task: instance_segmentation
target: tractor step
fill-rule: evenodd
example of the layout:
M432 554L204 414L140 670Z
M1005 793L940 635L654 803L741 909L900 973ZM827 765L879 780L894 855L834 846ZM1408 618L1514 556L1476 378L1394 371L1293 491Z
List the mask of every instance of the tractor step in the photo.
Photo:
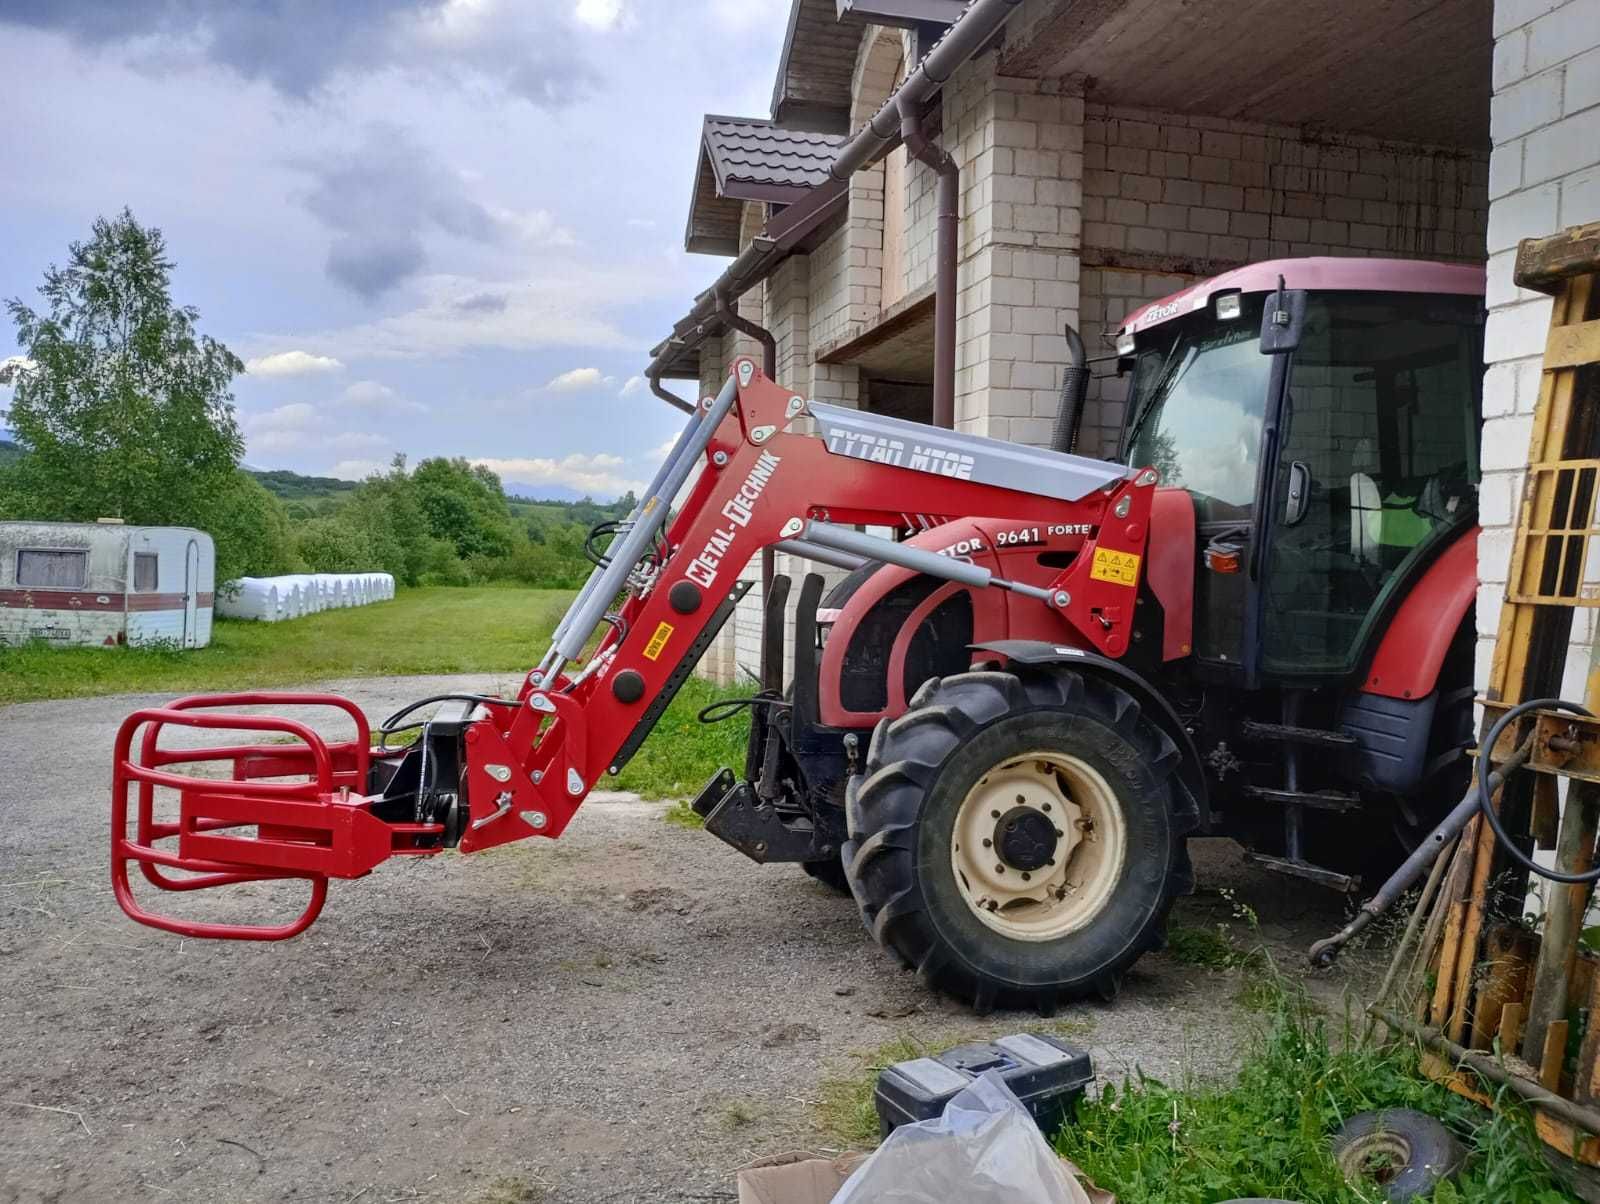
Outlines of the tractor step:
M1245 739L1310 745L1324 748L1351 749L1357 747L1358 742L1355 737L1340 731L1249 721L1242 725L1241 733Z
M1324 790L1312 792L1296 791L1278 788L1248 785L1242 790L1245 797L1260 801L1286 806L1304 806L1319 810L1347 813L1360 810L1363 802L1359 796L1332 790Z
M1303 861L1246 851L1244 858L1247 864L1272 872L1308 881L1340 893L1352 894L1360 889L1360 877L1342 873Z

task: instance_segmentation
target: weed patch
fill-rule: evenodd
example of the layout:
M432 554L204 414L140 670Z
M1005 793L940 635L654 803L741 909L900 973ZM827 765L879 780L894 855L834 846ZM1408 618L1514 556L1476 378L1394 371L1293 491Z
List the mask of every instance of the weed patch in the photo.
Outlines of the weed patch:
M1545 1163L1525 1112L1509 1104L1491 1114L1419 1075L1415 1048L1403 1045L1379 1048L1361 1044L1352 1024L1346 1024L1338 1050L1330 1041L1325 1021L1279 987L1267 1033L1245 1061L1232 1085L1176 1088L1140 1075L1079 1104L1077 1121L1060 1132L1056 1147L1123 1204L1211 1204L1218 1199L1261 1197L1292 1199L1310 1204L1381 1204L1385 1197L1379 1185L1346 1185L1329 1153L1329 1134L1356 1113L1391 1107L1413 1107L1448 1123L1472 1152L1459 1178L1432 1193L1433 1204L1563 1204L1571 1198Z

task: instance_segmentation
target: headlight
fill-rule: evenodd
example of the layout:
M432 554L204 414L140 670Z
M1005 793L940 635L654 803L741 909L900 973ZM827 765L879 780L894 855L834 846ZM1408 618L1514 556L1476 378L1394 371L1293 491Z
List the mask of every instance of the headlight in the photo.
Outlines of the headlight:
M1130 356L1134 354L1135 348L1135 334L1131 331L1123 331L1118 334L1116 342L1116 351L1119 356Z
M1214 303L1216 317L1220 320L1229 321L1239 318L1242 313L1242 294L1238 292L1228 292L1216 297Z

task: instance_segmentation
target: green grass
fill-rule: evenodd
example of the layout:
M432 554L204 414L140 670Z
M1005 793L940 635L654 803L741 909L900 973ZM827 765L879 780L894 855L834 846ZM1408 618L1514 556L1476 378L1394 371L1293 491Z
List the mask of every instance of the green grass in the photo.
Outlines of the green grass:
M0 705L38 700L125 693L181 694L205 691L284 687L337 678L466 673L505 673L502 689L512 693L541 654L571 595L568 591L502 587L404 589L394 601L366 607L335 610L279 624L216 620L211 644L204 649L0 646ZM748 721L744 714L717 725L699 724L698 710L718 699L748 695L754 687L720 688L691 677L621 776L601 784L652 798L676 798L695 793L723 764L742 770Z
M1378 1184L1346 1185L1328 1153L1329 1135L1354 1113L1390 1107L1412 1107L1446 1122L1471 1150L1468 1162L1456 1181L1435 1189L1432 1204L1559 1204L1571 1199L1544 1162L1526 1113L1513 1106L1491 1113L1420 1076L1415 1048L1406 1044L1381 1048L1360 1043L1350 1021L1336 1050L1323 1021L1310 1007L1280 990L1266 1032L1230 1084L1174 1088L1152 1078L1136 1077L1080 1105L1076 1123L1061 1130L1055 1145L1101 1187L1114 1193L1121 1204L1205 1204L1236 1197L1275 1197L1315 1204L1378 1204L1386 1198Z
M1262 961L1260 953L1241 948L1224 925L1209 927L1195 925L1173 924L1169 927L1167 952L1174 958L1184 963L1214 970L1258 967Z
M729 688L719 687L697 677L691 677L665 712L648 739L618 777L602 779L606 788L635 791L647 798L680 798L697 793L717 770L725 765L743 771L748 727L748 712L743 712L726 721L709 725L698 723L697 714L706 705L723 699L750 696L757 687L752 683ZM685 826L700 827L699 818L685 805L668 813L669 821Z
M571 596L567 591L514 588L410 588L388 603L325 612L278 625L217 619L210 647L187 651L158 648L64 648L45 646L0 647L0 705L31 700L123 693L169 693L293 685L334 678L504 671L513 687L538 658Z

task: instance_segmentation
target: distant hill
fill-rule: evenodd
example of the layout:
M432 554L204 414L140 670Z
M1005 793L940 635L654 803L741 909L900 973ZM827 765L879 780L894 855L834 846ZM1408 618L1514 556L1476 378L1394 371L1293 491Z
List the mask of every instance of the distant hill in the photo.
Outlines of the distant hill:
M508 498L537 502L546 501L550 502L571 503L582 501L588 496L570 487L554 484L544 484L536 485L510 481L505 481L502 488Z
M331 498L354 491L359 483L338 478L307 476L287 470L248 470L267 490L286 502L295 501L313 501Z
M4 467L21 458L22 452L18 445L8 439L0 438L0 467Z

